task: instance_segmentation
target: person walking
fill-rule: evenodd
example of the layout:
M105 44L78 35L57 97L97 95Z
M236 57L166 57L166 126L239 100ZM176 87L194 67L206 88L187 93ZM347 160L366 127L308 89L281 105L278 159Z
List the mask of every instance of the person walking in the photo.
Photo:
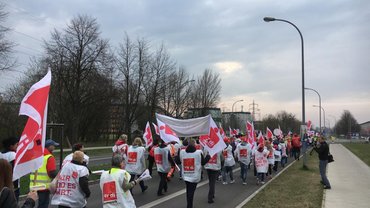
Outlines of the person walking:
M126 171L130 173L131 177L130 181L134 181L135 177L140 177L141 174L145 171L146 167L145 160L145 156L144 154L146 150L145 149L142 145L143 145L141 138L137 137L134 140L133 144L128 148L127 155L126 167ZM145 186L144 181L140 181L141 192L145 192L148 188L148 186ZM131 191L132 194L132 188L130 191Z
M317 144L315 142L314 150L318 153L319 161L319 167L321 178L322 179L321 182L324 186L324 189L331 189L331 186L326 174L326 170L328 163L328 157L330 150L329 151L329 146L326 142L324 137L320 135L319 140L319 145L315 145Z
M300 154L301 144L300 137L296 134L294 134L292 140L293 155L295 159L295 160L299 160Z
M14 169L14 163L16 155L16 151L18 146L19 140L19 138L14 137L10 137L2 141L3 149L3 150L1 153L0 158L2 158L6 160L12 165L12 169ZM20 184L19 179L18 179L14 181L13 182L13 186L14 192L16 199L17 203L19 201L20 189L19 190Z
M51 181L57 176L56 163L55 158L52 154L56 147L60 145L53 140L49 139L45 141L45 146L42 166L36 171L31 173L30 176L30 187L31 191L34 187L38 187L38 192L37 190L39 200L38 204L38 208L48 208L50 200L50 195L49 186Z
M196 148L196 144L195 140L190 140L190 141L186 149L180 151L180 156L178 160L177 158L177 162L183 166L182 171L182 175L184 180L186 184L186 192L187 204L187 208L192 208L193 206L193 201L194 195L196 188L197 185L201 179L201 174L202 166L203 166L209 161L210 157L208 154L205 158L204 158L201 150L197 150Z
M259 144L257 149L254 152L254 162L256 167L257 175L257 185L262 184L264 184L264 177L267 172L268 168L268 162L267 157L269 153L270 152L266 149L265 149L263 144Z
M223 167L224 159L222 153L222 151L220 151L212 156L209 160L204 166L207 172L209 183L208 202L209 203L214 203L215 193L215 184L220 172L222 165ZM209 153L205 152L207 156L207 154Z
M247 144L247 138L245 137L243 137L240 144L238 144L235 151L235 155L239 162L240 166L240 170L242 182L243 186L247 184L246 179L247 179L247 175L248 165L250 164L251 156L251 146L248 142Z
M135 202L130 191L128 191L141 181L138 179L130 181L131 176L125 169L125 164L123 156L119 154L117 154L112 157L112 168L108 171L103 172L100 178L100 187L102 194L103 208L136 208Z
M57 183L56 190L52 198L51 203L53 205L58 205L58 208L63 208L86 207L87 202L86 199L89 198L91 193L89 187L88 181L89 171L84 164L84 153L81 151L75 151L72 157L72 161L65 164L60 171L57 177Z
M233 166L235 165L235 161L232 149L232 147L230 144L230 140L227 138L224 139L226 145L227 145L225 149L223 151L223 156L225 159L225 161L222 173L223 183L225 186L227 183L227 175L229 175L230 179L230 184L235 183L235 181L233 177Z
M167 146L165 142L161 139L159 147L155 148L154 151L154 156L158 173L160 177L159 188L158 186L157 196L162 196L163 192L161 191L167 192L168 187L167 186L167 175L170 170L173 165L174 167L174 162L170 154L170 150Z
M126 134L122 134L115 143L116 144L112 147L113 155L118 154L122 155L125 160L126 158L128 147L127 140L128 138Z
M18 208L18 202L17 202L13 188L12 177L12 167L10 163L6 160L4 159L0 159L0 207L3 208ZM36 191L32 191L30 192L29 192L23 205L22 204L22 208L33 208L38 198L37 193Z

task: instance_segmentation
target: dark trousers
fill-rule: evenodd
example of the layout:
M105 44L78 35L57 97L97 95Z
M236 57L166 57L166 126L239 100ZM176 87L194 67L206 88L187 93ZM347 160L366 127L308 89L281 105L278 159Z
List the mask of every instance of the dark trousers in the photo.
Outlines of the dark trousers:
M282 157L281 160L281 165L284 169L286 162L287 164L287 157Z
M274 171L277 172L279 161L275 161L273 168Z
M208 197L208 201L212 201L214 197L215 193L215 185L219 172L218 170L213 170L207 169L207 171L209 182L209 188Z
M223 181L226 182L227 182L227 175L231 176L230 177L231 182L233 179L233 166L224 166L223 169L222 173Z
M149 155L148 156L148 169L151 176L152 176L152 170L155 162L154 157L153 157Z
M58 205L58 208L70 208L70 207L62 205ZM87 208L85 207L87 206L83 207L83 208Z
M299 161L300 151L300 147L293 147L293 154L296 161L298 159Z
M272 169L273 165L271 164L269 164L268 167L268 172L266 173L267 177L268 175L272 175Z
M258 173L258 178L262 183L264 181L264 177L265 173Z
M135 180L135 177L139 178L141 176L139 175L135 175L131 174L130 182ZM145 188L144 181L140 181L139 184L141 188L141 189L143 192ZM130 190L132 194L132 189L130 189Z
M240 162L240 164L241 178L243 182L246 182L247 176L248 165L243 163L244 162Z
M193 206L193 202L194 194L196 189L197 183L193 183L186 181L185 180L186 185L186 189L187 203L187 208L192 208Z
M166 193L167 191L167 174L169 173L165 173L159 172L158 173L160 177L160 181L158 189L157 194L162 194L163 189Z
M50 197L50 192L48 191L39 191L37 192L38 194L38 208L48 208L50 200L49 195Z
M328 162L328 160L319 160L319 167L321 178L325 186L330 187L331 187L330 183L326 175L326 169Z

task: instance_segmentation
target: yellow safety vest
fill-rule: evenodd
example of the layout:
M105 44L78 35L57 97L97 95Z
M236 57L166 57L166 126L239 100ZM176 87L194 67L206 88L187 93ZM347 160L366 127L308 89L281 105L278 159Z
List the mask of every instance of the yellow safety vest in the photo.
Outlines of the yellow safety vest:
M49 154L43 156L43 163L41 167L36 171L38 172L32 172L30 175L30 187L35 186L41 185L45 185L46 189L48 189L51 181L51 179L48 175L46 165L47 167L47 162L50 157L53 157L53 155ZM36 175L36 179L35 177Z

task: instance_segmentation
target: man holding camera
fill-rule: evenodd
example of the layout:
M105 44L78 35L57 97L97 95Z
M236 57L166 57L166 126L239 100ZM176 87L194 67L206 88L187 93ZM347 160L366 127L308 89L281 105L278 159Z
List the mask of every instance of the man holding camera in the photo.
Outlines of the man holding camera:
M326 175L326 170L328 162L329 148L328 144L326 143L325 138L321 136L320 138L319 136L319 142L318 146L315 142L314 150L318 153L319 161L319 167L321 178L322 179L321 182L324 186L324 189L331 189L331 186L329 181Z

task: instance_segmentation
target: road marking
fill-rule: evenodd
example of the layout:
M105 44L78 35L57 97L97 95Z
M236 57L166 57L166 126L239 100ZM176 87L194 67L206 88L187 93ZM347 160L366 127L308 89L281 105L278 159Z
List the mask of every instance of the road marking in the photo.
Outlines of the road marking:
M159 199L151 202L139 207L140 208L149 208L157 205L174 198L185 193L186 193L186 188L185 188L181 190L169 195ZM209 180L207 180L202 182L197 185L197 188L205 185L209 183ZM233 170L233 173L240 170L240 167Z

